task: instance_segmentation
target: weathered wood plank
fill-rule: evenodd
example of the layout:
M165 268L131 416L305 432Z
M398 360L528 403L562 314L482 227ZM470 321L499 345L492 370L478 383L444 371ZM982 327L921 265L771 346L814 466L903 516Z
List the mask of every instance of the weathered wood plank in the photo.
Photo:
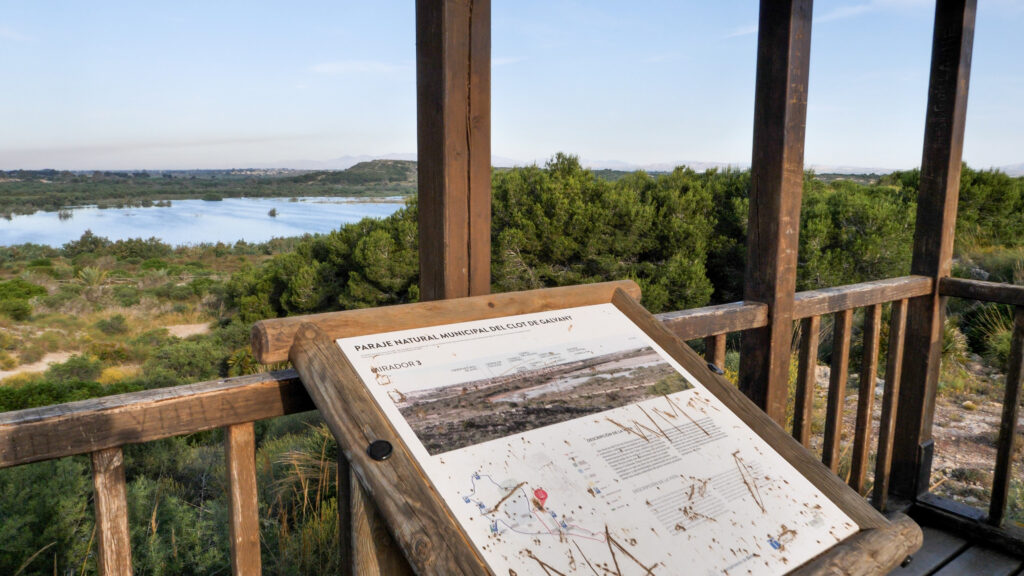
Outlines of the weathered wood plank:
M451 323L519 314L528 311L541 311L608 302L615 290L620 287L639 299L640 287L630 280L579 285L506 294L495 294L369 309L327 313L259 321L252 327L251 342L254 354L260 362L269 363L285 361L299 326L305 322L315 324L330 337L355 336L381 330L380 326L388 326L390 331L422 327L422 316L440 313Z
M863 351L858 388L858 400L854 442L851 466L850 487L862 494L868 467L869 449L872 437L872 421L879 352L882 307L879 303L866 308L863 332Z
M768 307L764 303L740 302L662 313L655 316L660 320L682 340L689 340L768 326Z
M768 327L742 332L739 388L778 423L785 423L788 390L787 386L792 327L803 175L803 161L812 16L812 0L762 0L760 7L756 80L747 262L744 293L744 300L767 304L771 321Z
M647 313L639 303L623 292L618 292L611 301L672 357L705 385L708 391L713 394L735 413L739 418L847 514L863 529L884 527L888 523L867 501L854 492L840 479L812 455L794 438L755 405L731 383L710 370L703 359L690 348L682 344L666 326Z
M890 525L881 528L861 531L834 548L790 573L790 576L874 576L884 574L896 567L909 555L922 546L922 530L908 517L901 514L895 517Z
M116 447L98 451L92 453L92 461L98 566L100 576L131 576L133 572L131 555L126 496L126 483L122 448Z
M349 486L351 487L349 507L351 516L351 545L353 564L353 575L358 576L400 576L413 574L413 570L399 549L372 499L360 483L358 479L350 469Z
M354 576L355 562L353 546L353 526L356 521L352 513L352 494L354 477L343 450L339 445L336 456L337 462L337 491L339 534L339 554L340 576Z
M945 277L940 280L939 293L945 296L1000 303L1016 306L1024 306L1024 286L967 279Z
M934 576L1009 576L1016 574L1021 566L1021 560L992 549L979 546L972 546L955 558L951 562L934 573Z
M259 514L255 461L255 437L254 424L251 422L229 426L225 430L225 448L229 509L229 526L232 573L237 576L259 576L261 572Z
M96 451L131 443L139 443L309 410L315 408L294 371L284 371L159 389L149 390L18 411L0 413L0 468Z
M848 375L849 355L853 318L853 310L844 310L835 314L832 355L830 369L830 379L827 402L823 447L823 461L834 473L838 472L841 452L842 424Z
M727 343L725 334L719 334L705 338L705 359L713 364L717 367L724 370L725 366L726 352L726 345Z
M1010 354L1008 361L1002 414L997 445L997 452L988 521L992 524L998 526L1002 524L1008 500L1013 469L1014 445L1016 440L1017 424L1020 411L1021 394L1024 383L1024 306L1017 306L1015 310L1013 336L1012 334Z
M906 320L907 300L901 300L893 303L891 311L885 381L880 418L878 448L876 457L874 483L871 501L877 510L884 511L887 505L891 464L893 439L903 357Z
M816 290L809 290L797 293L793 305L793 318L806 318L810 316L820 316L854 308L860 308L931 294L933 285L932 279L926 276L901 276L897 278L891 278Z
M958 555L969 546L968 542L961 538L947 532L926 526L922 526L923 538L923 546L913 554L912 561L904 567L897 568L891 572L889 576L926 576L933 573L937 568L945 564L952 558Z
M461 297L489 292L490 281L490 0L421 0L416 3L419 237L421 295L424 300Z
M936 3L929 88L911 273L935 278L936 288L932 294L909 299L906 348L914 352L904 360L893 452L892 487L894 492L911 500L928 490L929 485L934 407L941 353L945 298L936 290L942 278L950 276L960 177L976 7L976 0L950 0Z
M313 323L306 323L297 331L290 358L362 485L369 491L403 553L425 575L488 574L484 564L443 504L440 496L410 454L403 440L382 415L352 366L333 340ZM376 439L390 442L395 451L387 461L372 461L365 448Z
M801 341L798 359L798 374L795 392L793 424L793 436L805 447L810 447L811 425L813 418L813 403L816 380L817 359L819 344L820 316L812 316L801 321Z

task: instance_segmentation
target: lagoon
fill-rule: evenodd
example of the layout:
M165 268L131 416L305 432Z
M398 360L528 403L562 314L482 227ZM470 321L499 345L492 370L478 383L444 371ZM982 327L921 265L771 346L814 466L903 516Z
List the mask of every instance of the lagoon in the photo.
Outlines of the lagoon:
M155 237L170 245L191 245L203 243L234 243L240 240L252 243L264 242L273 238L297 236L307 233L325 233L338 229L341 225L367 218L384 218L405 205L401 198L364 199L335 197L302 197L297 199L279 198L228 198L221 201L187 200L173 200L171 207L113 208L80 207L69 210L71 217L62 219L56 212L39 212L29 215L15 215L10 221L0 219L0 246L32 243L58 247L67 242L78 239L87 230L111 240ZM267 214L276 209L276 218Z

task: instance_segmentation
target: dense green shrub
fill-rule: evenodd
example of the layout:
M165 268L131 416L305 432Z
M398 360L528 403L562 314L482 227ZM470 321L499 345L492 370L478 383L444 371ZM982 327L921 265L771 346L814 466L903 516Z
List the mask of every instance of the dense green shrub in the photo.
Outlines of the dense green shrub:
M62 384L72 382L94 382L101 374L104 365L99 359L86 355L74 355L65 362L51 365L46 372L46 379L52 382Z
M17 300L15 299L27 300L34 297L47 294L47 290L42 286L37 285L20 278L14 278L10 280L0 282L0 300Z
M123 315L119 314L115 314L109 318L102 318L96 322L96 329L108 335L119 334L123 334L128 331L128 324Z
M30 303L26 300L16 300L0 300L0 314L6 316L15 321L24 321L31 317L33 309Z

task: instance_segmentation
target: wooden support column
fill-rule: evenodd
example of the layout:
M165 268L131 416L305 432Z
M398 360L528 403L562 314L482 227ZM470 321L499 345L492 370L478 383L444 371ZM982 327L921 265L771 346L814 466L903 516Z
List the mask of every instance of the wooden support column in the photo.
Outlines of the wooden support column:
M237 576L259 576L261 572L261 561L259 519L255 457L255 441L254 422L225 427L225 453L229 500L230 546L232 573Z
M1003 409L997 445L997 453L989 515L987 519L989 523L998 526L1002 525L1010 495L1011 481L1022 389L1024 382L1024 306L1016 306L1010 353L1007 365Z
M745 331L742 336L739 388L781 426L785 422L789 360L793 330L793 313L803 175L803 161L812 11L812 0L762 1L760 7L754 129L749 218L748 247L744 300L765 303L770 308L768 327Z
M938 292L939 280L950 275L961 168L962 153L975 18L976 0L950 0L936 3L931 68L911 273L935 278L932 293L911 299L908 304L905 349L911 352L904 359L894 437L891 489L898 495L912 499L928 491L931 463L933 417L942 346L945 300Z
M487 294L490 286L490 0L418 0L416 4L417 55L418 167L418 202L421 299L429 300Z
M133 575L126 497L126 482L123 455L120 446L98 451L92 453L92 460L98 560L98 571L101 576L129 576Z

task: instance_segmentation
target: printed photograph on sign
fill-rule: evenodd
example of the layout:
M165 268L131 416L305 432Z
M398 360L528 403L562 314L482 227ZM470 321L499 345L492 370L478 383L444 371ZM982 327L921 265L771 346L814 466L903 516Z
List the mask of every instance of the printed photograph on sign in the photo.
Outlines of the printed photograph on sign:
M399 410L429 453L434 455L647 399L688 389L692 386L650 346L639 347L593 356L587 347L571 347L564 351L538 351L522 352L489 362L497 373L476 380L413 392L394 399Z

